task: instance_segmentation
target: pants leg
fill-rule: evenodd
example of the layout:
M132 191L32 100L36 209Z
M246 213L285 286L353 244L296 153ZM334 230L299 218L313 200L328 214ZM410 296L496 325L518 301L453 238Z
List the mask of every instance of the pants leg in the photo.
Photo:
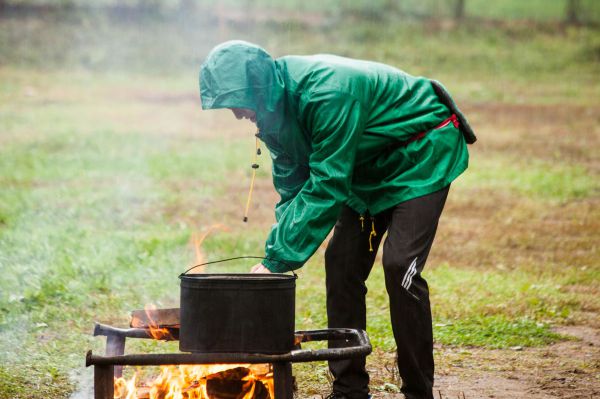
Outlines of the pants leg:
M325 255L328 326L332 328L349 328L366 329L366 312L365 297L367 290L365 282L372 268L381 238L387 226L387 221L385 217L378 217L374 220L377 236L373 237L371 243L374 251L369 251L369 237L371 229L371 221L368 217L361 225L359 214L347 207L344 207L334 228L333 236L329 242ZM346 360L330 361L329 366L334 379L333 387L334 391L344 394L349 398L363 399L368 397L369 376L365 368L365 357ZM331 341L330 346L335 347L335 342Z
M421 275L435 236L439 219L449 191L449 186L440 191L402 203L393 208L388 229L388 235L384 244L383 262L386 286L390 301L391 322L398 353L398 368L403 382L401 390L407 399L433 399L432 391L434 375L432 322L427 282Z

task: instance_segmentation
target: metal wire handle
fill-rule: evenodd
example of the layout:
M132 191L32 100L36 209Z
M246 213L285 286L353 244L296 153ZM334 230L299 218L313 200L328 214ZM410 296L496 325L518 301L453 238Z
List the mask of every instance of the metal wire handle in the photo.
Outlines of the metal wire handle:
M273 260L281 263L288 267L288 271L292 272L293 275L297 280L298 276L294 271L290 265L284 261L277 259L268 257L254 256L241 256L212 261L199 264L195 265L185 271L180 275L186 275L190 271L198 267L207 265L241 259L254 259L269 260Z

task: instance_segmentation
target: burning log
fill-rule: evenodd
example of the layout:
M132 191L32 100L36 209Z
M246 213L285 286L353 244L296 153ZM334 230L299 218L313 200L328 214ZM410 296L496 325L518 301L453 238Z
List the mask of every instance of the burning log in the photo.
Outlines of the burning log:
M138 399L150 399L150 388L148 387L142 386L137 388L136 393Z
M155 305L151 304L147 304L142 312L140 309L132 312L130 324L132 327L139 326L147 331L152 338L158 340L173 340L178 339L179 329L179 309L157 309ZM177 337L173 334L173 330L176 333Z
M168 308L166 309L153 309L135 310L131 312L131 316L130 327L135 328L179 328L180 324L180 308Z
M268 390L262 382L256 379L257 377L250 375L250 369L243 367L238 367L226 370L207 376L206 381L206 387L209 398L232 399L244 398L261 399L269 399L270 397Z

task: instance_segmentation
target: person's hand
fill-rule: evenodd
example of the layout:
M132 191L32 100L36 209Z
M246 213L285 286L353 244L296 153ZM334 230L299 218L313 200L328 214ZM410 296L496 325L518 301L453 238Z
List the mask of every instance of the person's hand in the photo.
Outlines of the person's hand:
M251 273L271 273L271 271L265 267L262 263L258 263L260 264L257 264L251 268Z

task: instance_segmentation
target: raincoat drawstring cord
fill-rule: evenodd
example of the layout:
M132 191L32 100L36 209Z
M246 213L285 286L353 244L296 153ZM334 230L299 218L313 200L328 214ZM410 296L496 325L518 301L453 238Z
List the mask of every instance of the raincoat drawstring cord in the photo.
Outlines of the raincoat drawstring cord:
M365 219L363 215L360 215L359 218L361 225L361 232L364 232L364 221Z
M248 221L248 216L249 208L253 191L257 170L259 166L257 162L257 158L261 153L261 151L258 136L258 130L255 136L255 151L253 159L253 162L251 166L253 170L252 169L252 174L250 186L247 199L246 206L243 219L244 223Z
M371 231L369 235L369 251L373 253L372 238L377 236L377 234L375 230L374 217L371 217Z

